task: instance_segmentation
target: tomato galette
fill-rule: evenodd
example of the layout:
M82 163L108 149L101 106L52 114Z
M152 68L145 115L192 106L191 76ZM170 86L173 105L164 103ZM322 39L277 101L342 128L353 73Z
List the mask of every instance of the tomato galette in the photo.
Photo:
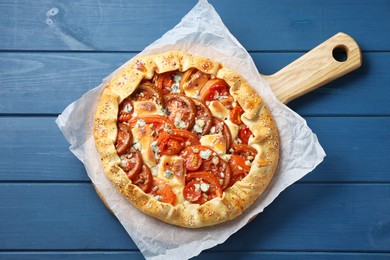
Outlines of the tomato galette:
M241 76L219 63L210 59L198 57L180 51L173 51L156 55L138 58L120 71L111 81L104 90L97 108L94 124L95 143L101 159L104 172L122 194L136 207L147 214L168 223L189 228L209 226L230 220L239 215L255 201L268 185L277 167L279 155L279 141L277 129L270 112L263 101Z

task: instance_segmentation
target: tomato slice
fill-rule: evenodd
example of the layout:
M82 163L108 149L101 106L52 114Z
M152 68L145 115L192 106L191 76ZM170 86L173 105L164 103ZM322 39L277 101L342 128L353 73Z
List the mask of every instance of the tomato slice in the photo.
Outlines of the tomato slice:
M237 155L232 155L230 160L229 161L229 165L232 171L232 177L230 182L229 187L231 186L238 181L243 179L249 172L250 171L250 167L246 165L245 161L246 160L241 157Z
M183 195L186 200L192 203L198 203L202 195L202 192L200 188L201 182L198 180L192 180L184 187L183 191Z
M123 123L119 123L118 126L118 130L115 147L117 152L119 156L125 154L130 147L133 141L133 138L131 130L127 124Z
M231 170L227 162L222 159L214 150L206 146L199 145L195 145L185 148L180 154L186 161L186 166L188 171L202 171L210 173L217 179L219 184L223 190L229 186L231 174ZM201 162L198 161L200 156ZM187 167L188 163L191 167Z
M177 128L189 130L193 127L195 120L195 116L196 108L195 104L192 99L189 98L184 95L178 94L169 94L164 96L168 117L174 124Z
M233 123L238 125L242 124L241 118L241 114L242 115L244 111L241 106L240 107L239 105L235 107L231 110L230 115L230 119Z
M188 131L180 129L174 129L168 132L164 132L160 134L157 140L157 144L161 152L161 155L172 155L179 154L182 150L188 146L199 145L200 143L198 139L195 135Z
M140 84L130 97L131 101L152 101L159 105L164 106L164 102L162 94L151 82L147 81L145 81Z
M226 137L226 150L229 150L231 147L233 143L232 136L229 128L224 121L218 118L214 117L213 116L212 123L211 134L221 134Z
M161 202L168 203L174 205L176 204L176 199L177 201L176 195L173 191L171 187L164 181L158 178L154 177L153 180L152 188L150 192L155 198Z
M128 99L124 99L119 106L118 117L118 121L120 122L124 122L130 120L132 116L134 110L133 103Z
M252 162L257 154L257 150L250 146L246 144L235 144L231 147L233 148L233 152L232 153L241 157L245 160Z
M214 175L204 171L200 171L198 172L192 172L187 174L186 178L187 184L183 191L184 198L189 201L195 203L202 204L212 199L217 197L222 198L223 192L218 180ZM201 191L201 195L196 201L197 194Z
M172 89L171 88L174 83L174 77L176 73L177 75L177 71L171 71L160 74L156 74L154 78L154 81L157 87L161 92L164 96L165 95L170 93Z
M198 151L196 154L192 149L186 149L188 152L185 153L185 155L183 155L185 162L186 169L189 171L193 171L198 170L202 163L202 159Z
M252 134L251 130L246 126L244 124L244 127L239 130L238 135L238 136L242 142L242 143L247 144L248 144L249 139Z
M212 126L212 119L213 117L211 112L207 105L202 101L197 99L191 99L194 101L196 109L195 116L195 123L193 129L192 127L192 132L200 138L202 136L208 133L210 129Z
M120 167L125 171L127 176L131 179L141 171L143 163L143 161L141 153L136 149L132 147L128 152L120 157L121 161Z
M153 183L153 176L152 176L150 168L147 165L143 164L142 169L138 174L134 175L131 179L133 184L137 186L146 193L147 193L150 191L151 191Z
M158 137L160 133L171 130L171 129L175 128L173 122L165 117L164 116L156 115L151 115L153 116L148 116L138 117L133 119L129 121L130 128L134 128L139 120L144 120L145 124L150 125L153 130L153 134L152 134L155 140Z
M222 79L215 78L208 81L202 88L200 92L200 99L204 101L208 101L224 99L224 97L226 97L230 96L229 91L229 87L227 83Z

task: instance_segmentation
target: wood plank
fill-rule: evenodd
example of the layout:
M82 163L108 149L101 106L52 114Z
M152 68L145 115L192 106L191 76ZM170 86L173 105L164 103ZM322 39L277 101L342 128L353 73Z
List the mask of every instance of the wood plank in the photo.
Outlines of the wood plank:
M58 128L54 121L54 117L43 118L39 117L0 117L0 158L0 180L15 181L90 181L83 165L69 150L69 145Z
M90 183L78 184L36 184L27 183L23 184L0 184L0 194L2 199L0 203L0 231L0 250L28 250L51 249L71 250L109 249L136 249L135 245L116 218L109 212L101 201Z
M334 252L209 252L205 251L198 256L191 259L196 260L212 260L217 259L234 260L238 259L251 260L263 259L276 260L309 260L314 259L324 260L333 259L337 260L362 259L386 260L389 259L389 254L383 253L356 253ZM39 259L43 260L62 259L86 260L91 259L95 260L106 259L122 259L126 260L131 259L145 259L140 252L105 251L101 252L76 252L62 251L60 252L0 252L0 256L9 260Z
M331 184L296 184L284 191L264 212L222 244L210 250L214 252L229 251L237 252L266 251L287 251L326 252L330 251L351 252L370 252L389 253L389 219L390 209L388 205L390 190L390 184L351 184L347 185ZM132 250L137 249L114 216L107 211L95 193L91 184L2 184L0 186L0 226L1 251L32 250Z
M309 125L317 135L327 154L325 161L302 181L307 182L390 182L388 152L390 148L390 121L388 117L341 117L335 118L329 117L313 117L307 119ZM68 149L69 145L55 124L53 117L0 117L0 159L0 181L89 181L83 166Z
M141 50L179 22L182 17L195 5L196 0L187 1L173 0L168 6L164 0L146 1L129 1L125 3L114 1L97 2L92 0L70 2L42 0L33 2L25 0L16 2L10 0L0 2L0 9L2 13L0 19L0 25L2 32L1 50L88 50L137 51ZM210 0L228 28L245 47L250 50L308 50L340 31L351 34L360 44L364 50L389 50L390 42L390 34L384 33L383 28L388 28L390 24L388 13L390 9L389 2L385 0L360 1L352 0L342 1L330 0L325 3L316 1L301 0L293 1L264 1L260 2L253 0L243 3L232 0L222 2ZM231 19L231 17L241 17L238 19Z
M388 153L386 151L390 151L390 121L388 117L371 117L367 118L361 117L355 117L349 118L341 117L337 118L331 117L316 117L314 118L306 118L309 126L317 136L327 155L323 163L318 166L313 173L306 176L303 181L343 182L373 182L380 181L389 182L389 176L390 162ZM367 175L375 175L374 179Z
M100 84L101 80L135 54L129 53L29 53L0 53L0 94L2 98L0 105L0 114L56 114L62 112L67 105L79 98L87 91ZM390 84L390 75L387 71L387 65L390 61L390 53L364 53L362 68L345 76L290 103L289 106L299 114L308 116L317 115L390 115L390 88L386 87ZM271 74L282 68L303 54L301 53L252 53L253 58L260 72L264 74ZM361 99L363 95L366 103L362 104Z

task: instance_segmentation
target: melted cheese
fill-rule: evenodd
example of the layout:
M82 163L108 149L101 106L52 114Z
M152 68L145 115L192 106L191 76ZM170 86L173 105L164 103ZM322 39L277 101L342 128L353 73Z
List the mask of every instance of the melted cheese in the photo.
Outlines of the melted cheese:
M133 143L134 141L134 147L140 151L142 155L143 161L150 167L152 167L156 165L156 161L154 152L152 146L153 140L154 142L152 135L152 130L149 125L136 124L136 126L132 129L132 133L134 138Z
M134 112L136 115L137 116L144 116L155 115L159 113L159 109L158 105L151 101L135 101L134 103L133 101L134 108Z
M183 193L183 189L185 185L185 170L184 159L178 156L169 156L163 155L160 160L158 167L157 177L163 180L168 183L177 197L177 203L183 203L184 201Z
M233 123L230 119L230 110L226 108L222 105L222 103L217 100L213 101L210 101L209 108L213 115L214 116L224 121L228 127L232 136L232 140L235 140L237 137L239 129L239 126Z
M237 137L239 131L239 127L236 123L235 125L229 118L229 120L225 120L225 122L229 129L232 137L232 140L235 140Z
M209 108L213 115L214 116L220 119L225 121L225 120L229 119L230 115L230 110L224 107L222 103L217 100L213 100L215 101L211 101L209 105Z
M225 137L221 134L213 134L211 135L205 135L200 138L200 141L201 145L207 146L213 149L220 155L224 155L226 152L226 137Z

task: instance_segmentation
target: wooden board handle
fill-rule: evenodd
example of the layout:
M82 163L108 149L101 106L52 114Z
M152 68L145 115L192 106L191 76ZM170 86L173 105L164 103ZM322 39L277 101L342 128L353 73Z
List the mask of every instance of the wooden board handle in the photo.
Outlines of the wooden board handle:
M358 45L353 38L346 34L340 32L327 40L296 60L279 71L272 75L263 75L270 85L271 88L277 97L282 103L286 104L290 101L299 97L315 89L360 67L362 63L361 51ZM333 56L341 51L346 53L346 59L343 61L339 61Z

